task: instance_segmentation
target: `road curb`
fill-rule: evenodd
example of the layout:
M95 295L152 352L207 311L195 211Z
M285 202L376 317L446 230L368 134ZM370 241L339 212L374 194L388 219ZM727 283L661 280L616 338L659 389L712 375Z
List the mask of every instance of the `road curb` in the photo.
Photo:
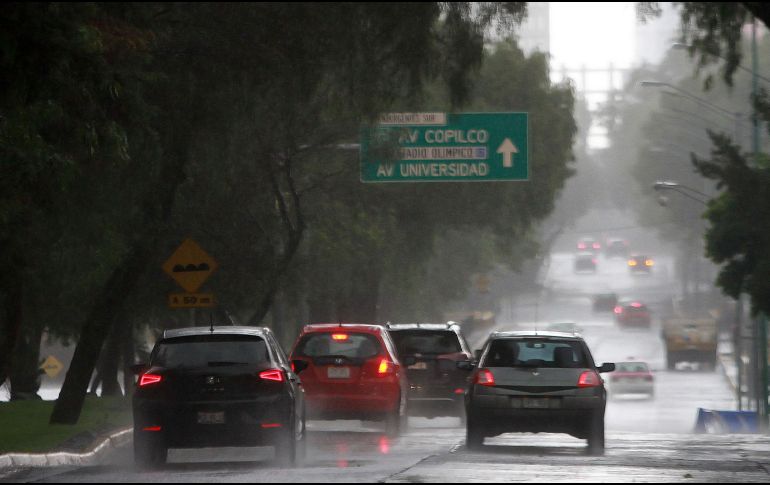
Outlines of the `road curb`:
M111 435L90 451L83 453L59 452L43 454L35 454L15 453L0 455L0 469L38 467L49 467L70 465L79 466L89 466L98 464L108 452L131 441L134 428L125 428Z

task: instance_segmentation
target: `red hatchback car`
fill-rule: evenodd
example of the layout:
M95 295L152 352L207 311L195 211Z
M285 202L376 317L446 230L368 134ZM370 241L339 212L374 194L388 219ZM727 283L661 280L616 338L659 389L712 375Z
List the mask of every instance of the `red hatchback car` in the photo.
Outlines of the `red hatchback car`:
M398 359L395 346L386 328L379 325L351 324L314 324L305 326L297 340L291 353L291 361L299 360L307 362L308 368L302 372L302 381L305 389L308 417L317 419L340 419L385 420L387 434L394 436L406 427L408 385L406 373Z
M640 325L649 327L651 323L650 312L649 308L643 303L636 301L619 302L614 310L616 321L622 325Z

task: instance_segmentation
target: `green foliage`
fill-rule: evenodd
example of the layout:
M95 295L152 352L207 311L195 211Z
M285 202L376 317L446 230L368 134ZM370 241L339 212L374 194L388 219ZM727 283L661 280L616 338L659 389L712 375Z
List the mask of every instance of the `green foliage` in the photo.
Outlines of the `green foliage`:
M770 171L765 167L750 167L738 148L727 137L711 133L714 146L710 160L706 160L693 156L693 163L704 176L717 181L724 192L710 203L706 216L711 223L706 235L708 257L724 266L718 277L718 283L728 295L737 298L742 292L751 295L753 312L770 313L770 260L767 255L770 244L770 229L760 221L770 220Z
M54 405L53 401L32 401L0 403L0 454L11 453L33 453L52 452L68 440L81 433L89 433L95 438L106 433L131 426L131 416L130 403L122 398L98 398L90 395L86 400L81 421L76 426L58 425L48 425L48 418ZM85 446L90 446L94 443L89 443Z

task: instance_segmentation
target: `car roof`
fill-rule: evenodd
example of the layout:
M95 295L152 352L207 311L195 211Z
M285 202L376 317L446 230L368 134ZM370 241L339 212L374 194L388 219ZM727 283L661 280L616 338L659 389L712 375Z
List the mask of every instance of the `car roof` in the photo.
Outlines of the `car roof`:
M262 327L238 326L202 326L200 327L190 327L177 329L165 330L162 338L166 339L199 335L250 335L262 337L269 333L269 329Z
M442 331L460 329L459 325L453 322L449 322L445 323L395 323L397 324L390 323L386 326L391 331L414 330L423 330Z
M579 334L562 332L548 331L496 331L491 333L489 337L490 339L513 338L540 338L569 339L582 341L583 339Z
M374 324L346 323L318 323L314 324L308 324L304 326L303 333L326 333L342 329L349 331L366 332L364 333L379 334L384 329L384 325Z

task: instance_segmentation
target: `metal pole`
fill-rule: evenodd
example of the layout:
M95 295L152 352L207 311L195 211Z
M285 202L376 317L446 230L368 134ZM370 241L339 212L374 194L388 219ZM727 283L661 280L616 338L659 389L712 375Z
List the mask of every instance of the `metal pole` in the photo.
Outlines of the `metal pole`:
M755 346L756 350L754 354L757 359L755 363L758 381L756 386L757 408L760 418L760 426L763 431L767 431L768 419L768 400L767 379L768 375L766 317L761 314L755 321ZM752 17L752 103L756 102L758 91L758 72L759 66L757 40L757 25L756 18ZM754 166L759 168L759 120L755 104L753 110L754 114L752 122L753 126L752 147L754 158Z
M743 365L742 360L742 327L743 309L742 298L740 295L736 302L736 307L733 334L733 351L735 364L737 373L736 378L737 383L735 391L736 389L737 411L743 411L742 390L743 381L742 376L743 373L742 368Z

